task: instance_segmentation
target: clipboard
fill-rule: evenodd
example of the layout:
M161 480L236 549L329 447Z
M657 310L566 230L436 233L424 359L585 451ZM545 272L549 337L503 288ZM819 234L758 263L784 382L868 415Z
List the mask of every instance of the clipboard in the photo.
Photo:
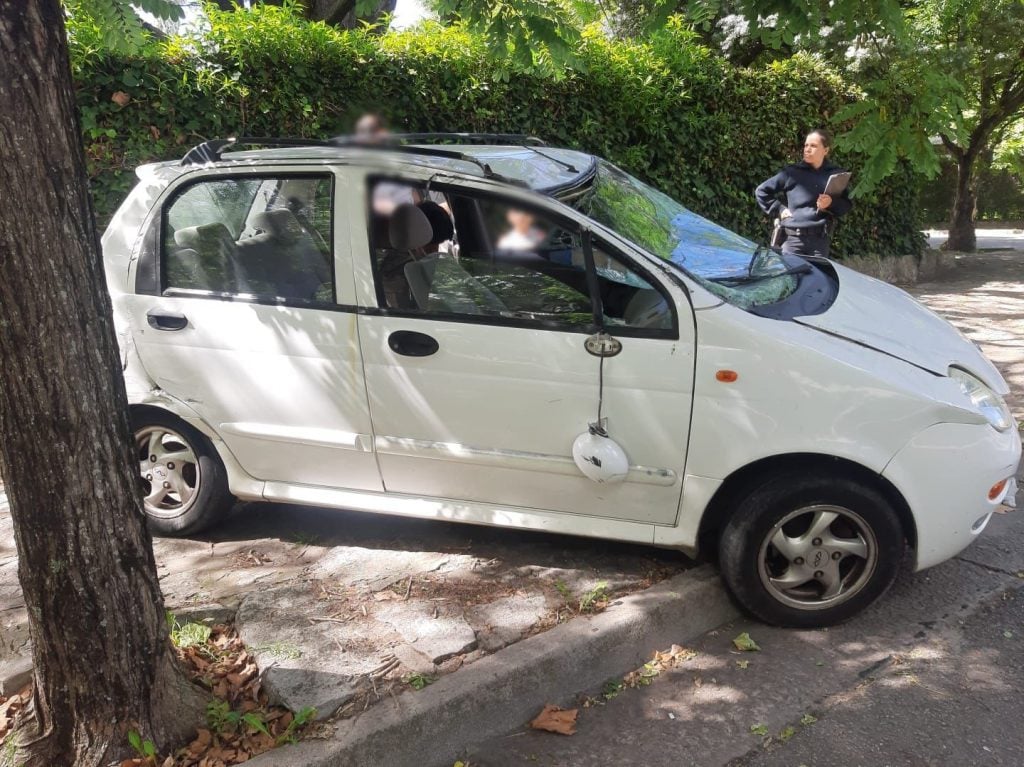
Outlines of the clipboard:
M842 194L847 188L852 176L851 172L842 172L830 175L822 194L828 195L832 197L836 197Z

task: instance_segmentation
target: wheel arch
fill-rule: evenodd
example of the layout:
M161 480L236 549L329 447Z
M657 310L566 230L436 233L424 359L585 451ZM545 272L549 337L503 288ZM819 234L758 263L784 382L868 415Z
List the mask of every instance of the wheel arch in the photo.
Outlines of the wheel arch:
M697 539L699 551L711 554L716 551L718 536L735 509L740 499L769 477L783 473L807 472L823 476L849 479L861 482L881 493L895 510L910 548L916 548L917 540L916 524L908 503L898 489L885 477L851 460L828 455L811 453L792 453L766 457L741 467L728 476L712 497L702 516Z

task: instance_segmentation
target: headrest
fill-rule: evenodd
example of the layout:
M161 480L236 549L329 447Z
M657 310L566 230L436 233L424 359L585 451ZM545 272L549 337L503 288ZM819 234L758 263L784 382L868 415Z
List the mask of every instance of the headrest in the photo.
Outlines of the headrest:
M268 210L255 215L252 220L252 226L271 235L276 239L286 243L295 241L301 238L305 233L300 223L294 214L289 209L279 208L281 209Z
M432 241L433 232L430 222L425 214L417 207L410 203L404 203L395 208L392 214L389 225L389 238L393 248L399 250L409 250L421 248Z
M204 225L185 228L175 231L174 236L175 242L181 246L198 250L205 246L216 245L234 246L234 239L225 225L218 223L211 223Z
M429 200L419 203L417 206L426 216L432 228L433 233L431 242L436 243L440 243L454 238L454 227L450 215L437 203Z

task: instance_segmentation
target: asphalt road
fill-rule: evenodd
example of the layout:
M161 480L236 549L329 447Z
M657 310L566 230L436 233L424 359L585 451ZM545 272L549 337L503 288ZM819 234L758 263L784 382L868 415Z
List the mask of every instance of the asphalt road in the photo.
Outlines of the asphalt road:
M978 228L976 232L978 250L984 251L1002 249L1024 250L1024 229L984 229ZM948 239L948 230L927 230L925 233L928 238L929 246L936 249Z
M788 742L734 763L746 767L790 767L794 765L1002 765L1017 767L1024 763L1024 730L1015 722L1024 687L1024 594L1014 589L988 604L963 623L936 633L899 664L889 663L811 726L804 728Z

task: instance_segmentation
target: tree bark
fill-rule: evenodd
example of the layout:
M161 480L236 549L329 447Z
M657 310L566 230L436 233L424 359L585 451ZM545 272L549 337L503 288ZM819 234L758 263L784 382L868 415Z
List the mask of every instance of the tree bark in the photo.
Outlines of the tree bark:
M127 752L126 730L134 729L160 746L180 744L201 720L202 697L178 669L169 639L150 538L140 502L138 468L132 454L126 399L90 198L70 71L62 8L57 0L0 0L0 253L0 447L19 560L19 576L28 610L34 665L33 719L18 731L17 765L105 765Z
M944 246L945 250L972 252L976 249L976 236L974 223L977 195L977 184L975 176L976 152L966 151L955 156L957 164L957 180L951 214L948 239Z

